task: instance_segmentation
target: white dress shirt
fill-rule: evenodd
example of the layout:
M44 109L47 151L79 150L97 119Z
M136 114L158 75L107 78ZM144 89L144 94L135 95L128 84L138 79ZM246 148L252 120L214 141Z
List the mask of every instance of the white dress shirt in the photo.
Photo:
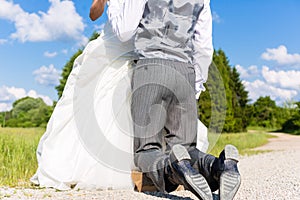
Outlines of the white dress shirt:
M212 17L210 7L210 0L204 0L204 7L199 16L195 29L194 38L192 42L194 47L193 60L193 65L195 69L196 78L195 83L196 97L199 98L201 91L205 90L203 84L207 81L209 65L211 64L213 52L212 37ZM135 33L142 17L147 0L112 0L108 2L108 18L114 32L120 40L120 41L124 42L130 40Z

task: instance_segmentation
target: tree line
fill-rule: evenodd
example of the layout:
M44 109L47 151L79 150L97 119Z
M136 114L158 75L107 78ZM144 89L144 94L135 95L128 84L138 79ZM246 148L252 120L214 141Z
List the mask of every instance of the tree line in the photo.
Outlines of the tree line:
M18 100L13 103L13 108L9 111L0 113L0 118L1 126L4 127L46 127L48 121L53 111L53 107L51 106L46 105L44 101L40 98L25 97Z
M250 103L251 101L248 96L248 92L240 79L240 75L235 67L231 66L223 50L219 49L214 52L213 59L213 63L210 67L209 72L208 79L205 84L206 92L202 92L198 102L198 110L199 118L211 131L218 132L242 132L247 131L247 127L252 126L279 130L295 134L300 134L300 102L288 102L284 105L279 106L268 96L258 98L254 103ZM27 98L20 99L13 103L12 111L0 113L0 120L1 126L18 127L45 127L53 111L54 106L48 106L40 99ZM60 98L64 89L68 77L73 67L74 60L82 53L83 49L79 49L67 62L63 68L59 85L55 87ZM100 34L94 33L90 40L97 38Z
M208 91L202 93L198 102L199 117L202 122L213 131L218 132L245 132L249 126L254 127L261 127L296 134L300 134L300 102L287 102L283 105L276 105L276 102L270 98L270 96L259 97L254 103L250 103L251 101L248 96L248 92L240 79L240 75L235 67L230 66L229 61L223 50L219 49L214 52L213 59L213 63L210 68L208 80L205 86ZM222 131L217 129L222 128Z

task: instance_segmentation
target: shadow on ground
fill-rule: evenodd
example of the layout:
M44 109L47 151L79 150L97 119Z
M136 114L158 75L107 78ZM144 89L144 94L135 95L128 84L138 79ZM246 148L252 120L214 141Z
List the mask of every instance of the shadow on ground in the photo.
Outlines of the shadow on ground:
M176 196L178 195L164 193L160 192L144 192L145 194L157 197L169 199L176 200L193 200L192 198L188 197ZM219 196L215 194L213 194L213 200L219 200Z

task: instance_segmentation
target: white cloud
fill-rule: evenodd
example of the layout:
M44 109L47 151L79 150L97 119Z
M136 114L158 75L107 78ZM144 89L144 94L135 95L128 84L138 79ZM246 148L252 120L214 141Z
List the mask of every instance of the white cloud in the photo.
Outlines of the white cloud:
M215 12L212 13L212 18L214 22L219 23L221 22L221 20L220 16Z
M68 50L67 49L63 49L61 52L64 54L67 54L68 52Z
M5 103L0 103L0 112L7 111L11 110L12 109L12 105Z
M277 48L270 49L268 48L261 56L262 59L269 61L275 61L279 64L284 65L289 65L300 64L300 54L289 54L287 48L283 45L282 45Z
M50 58L55 57L57 54L57 52L50 52L46 51L45 53L44 51L44 56Z
M241 78L245 78L249 76L249 75L246 69L240 65L237 65L235 66L240 75Z
M237 65L235 66L240 75L240 78L245 79L255 76L258 76L260 72L259 71L257 66L256 65L252 65L247 68L244 67L240 65Z
M281 87L293 89L300 90L300 71L293 70L287 71L279 70L281 71L270 70L267 66L263 66L262 73L263 76L267 83L277 85Z
M299 99L300 95L300 71L292 70L284 70L276 71L264 65L260 70L256 65L252 65L247 68L240 65L235 65L236 68L240 74L241 79L242 79L246 89L249 93L249 97L252 101L256 101L258 97L269 96L276 101L277 105L281 105L283 103L287 100Z
M52 105L53 103L53 101L47 96L38 94L36 91L32 90L31 90L28 92L23 88L9 87L5 86L1 86L0 89L0 112L3 111L9 111L12 107L12 103L17 100L24 97L29 96L33 98L42 98L44 102L48 105Z
M61 72L57 69L52 64L48 66L50 67L43 66L33 72L33 74L35 77L35 79L39 84L49 86L55 86L59 84L59 80Z
M297 96L298 94L299 93L295 90L278 88L279 87L275 87L267 83L260 80L256 80L253 82L243 81L243 83L246 89L249 93L249 97L252 101L256 101L259 97L269 96L272 98L271 99L275 100L278 105L279 105L286 101L286 100L290 100Z
M5 44L7 41L7 39L0 39L0 45Z
M30 41L34 42L41 41L68 40L74 40L79 41L80 44L84 44L88 40L83 34L85 26L82 18L76 11L73 1L62 0L49 0L50 3L50 7L46 13L41 11L34 13L29 13L23 10L19 5L7 0L0 0L0 18L8 20L13 22L16 28L16 32L11 34L11 38L16 39L22 42Z
M12 1L0 0L0 18L9 19L7 20L14 21L17 15L24 12L21 7L17 4L13 4L13 2Z
M6 100L8 100L12 98L12 97L16 99L18 99L22 98L26 96L26 92L25 89L21 88L11 87L4 87L4 90L5 88L8 96L6 96Z
M30 97L35 98L42 98L44 102L48 105L52 105L53 104L53 100L51 100L51 98L47 96L38 94L35 90L31 90L26 94Z

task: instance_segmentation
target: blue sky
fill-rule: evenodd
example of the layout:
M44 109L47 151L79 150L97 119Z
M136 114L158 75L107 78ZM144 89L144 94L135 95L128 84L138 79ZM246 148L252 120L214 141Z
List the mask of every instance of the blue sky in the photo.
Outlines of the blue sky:
M76 50L84 44L94 31L99 31L107 19L105 15L95 22L91 22L88 17L90 4L93 0L88 1L76 0L72 1L52 0L0 0L0 111L9 110L13 101L28 95L34 97L41 97L50 105L52 100L57 100L57 94L54 88L58 81L62 68ZM300 100L300 1L296 0L217 0L211 0L211 5L213 17L213 41L215 49L223 49L228 57L232 66L236 66L252 100L256 100L260 96L270 96L277 104L281 104L287 100Z

